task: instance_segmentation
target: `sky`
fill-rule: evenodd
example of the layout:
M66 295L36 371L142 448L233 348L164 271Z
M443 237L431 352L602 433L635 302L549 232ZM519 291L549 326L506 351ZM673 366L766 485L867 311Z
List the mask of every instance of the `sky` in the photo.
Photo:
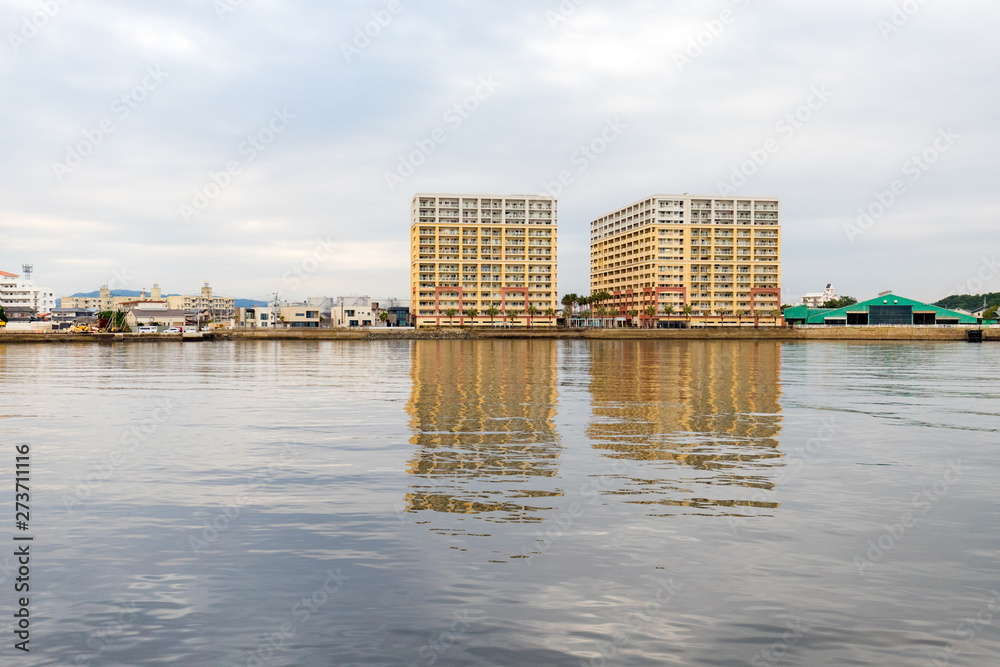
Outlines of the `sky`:
M246 298L358 295L409 297L409 203L417 192L559 195L559 293L588 292L589 221L654 193L781 197L783 302L833 283L839 293L866 299L885 289L930 302L956 292L1000 291L996 200L1000 51L995 47L1000 4L983 0L840 0L834 3L779 0L674 1L604 0L407 1L189 0L155 3L118 0L3 0L0 17L0 269L20 273L21 263L33 263L35 281L62 296L100 288L149 289L156 280L166 293L195 293L206 279L218 294Z

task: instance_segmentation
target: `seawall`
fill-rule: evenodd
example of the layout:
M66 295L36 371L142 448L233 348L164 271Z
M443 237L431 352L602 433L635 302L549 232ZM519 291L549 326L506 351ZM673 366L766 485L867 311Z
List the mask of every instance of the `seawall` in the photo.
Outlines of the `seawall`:
M202 344L220 340L296 340L300 341L373 340L508 339L687 340L767 340L790 341L965 341L967 327L829 327L771 328L733 327L729 328L679 329L462 329L448 328L425 330L382 328L363 330L316 329L310 330L285 329L241 331L226 331L206 337ZM150 334L106 334L32 333L0 332L0 345L26 343L67 344L181 342L180 335ZM1000 341L1000 327L982 329L984 341Z

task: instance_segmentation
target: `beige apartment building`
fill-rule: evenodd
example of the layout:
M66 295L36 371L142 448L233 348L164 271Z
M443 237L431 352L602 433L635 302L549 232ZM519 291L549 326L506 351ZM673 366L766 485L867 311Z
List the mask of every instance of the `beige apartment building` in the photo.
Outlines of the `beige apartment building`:
M686 195L654 195L591 221L591 292L606 291L613 295L612 308L624 317L630 309L642 311L654 303L657 307L657 319L661 319L668 305L678 315L687 303L701 317L729 315L770 316L780 305L780 202L777 198L692 196Z
M112 296L107 283L102 286L98 297L61 297L61 308L83 308L101 311L126 309L137 301L144 301L148 299L154 301L164 301L169 309L209 311L215 320L227 320L235 317L235 298L214 296L210 284L205 282L199 295L177 295L163 297L161 288L155 282L148 298L143 289L139 297L129 296Z
M554 197L529 195L445 194L416 194L411 205L411 311L416 327L453 326L527 325L540 327L555 326L555 317L545 314L558 308L557 277L557 205ZM471 319L464 314L472 307L480 313ZM487 312L492 306L501 312L491 319ZM532 305L539 313L530 317L527 312ZM517 317L505 317L504 313L517 311ZM454 317L447 317L449 308L458 312Z

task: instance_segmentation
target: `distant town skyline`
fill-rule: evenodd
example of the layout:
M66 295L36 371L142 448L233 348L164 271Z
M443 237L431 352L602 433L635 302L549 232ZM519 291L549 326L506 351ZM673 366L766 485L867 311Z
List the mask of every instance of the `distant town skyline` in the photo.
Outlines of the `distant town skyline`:
M220 294L252 299L350 294L405 296L409 290L409 202L416 192L504 192L555 196L559 207L559 292L589 291L589 221L654 192L782 199L782 301L791 302L832 282L840 293L865 298L887 289L930 302L957 292L1000 292L992 166L997 59L992 28L1000 8L983 0L954 5L862 0L826 4L740 0L658 6L646 1L572 0L493 4L446 1L427 8L386 1L279 5L229 2L150 6L103 0L80 5L16 0L1 7L0 84L10 97L0 111L0 270L19 274L22 262L34 263L34 281L61 296L97 289L106 281L115 289L149 290L155 280L175 294L195 293L207 279Z

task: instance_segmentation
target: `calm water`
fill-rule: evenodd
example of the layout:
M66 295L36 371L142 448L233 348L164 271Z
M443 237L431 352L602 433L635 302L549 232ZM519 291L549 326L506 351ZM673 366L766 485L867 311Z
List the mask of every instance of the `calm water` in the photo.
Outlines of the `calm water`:
M0 426L5 436L3 554L13 554L13 443L30 443L32 452L31 654L13 650L13 558L0 555L2 664L47 665L1000 665L999 346L955 344L784 344L765 342L397 341L375 343L299 343L267 342L93 346L0 346Z

